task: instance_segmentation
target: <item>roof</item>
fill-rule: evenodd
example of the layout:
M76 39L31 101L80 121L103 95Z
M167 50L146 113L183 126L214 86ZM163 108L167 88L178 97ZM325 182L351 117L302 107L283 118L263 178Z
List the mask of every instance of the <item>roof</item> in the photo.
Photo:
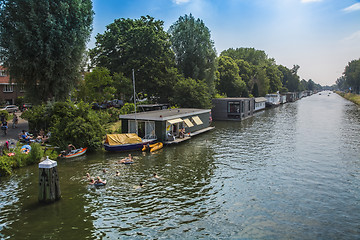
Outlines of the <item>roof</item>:
M177 108L173 109L168 109L152 111L144 112L137 113L135 117L135 114L120 115L119 118L122 119L133 119L142 120L163 121L165 121L177 118L192 116L199 114L208 113L212 110L208 109L203 109L183 108Z
M223 100L227 101L231 100L229 101L240 100L249 100L253 98L234 97L229 98L231 97L227 98L216 98L212 99L215 100L223 101Z
M255 101L256 103L261 102L265 102L268 100L266 98L262 97L257 97L259 98L255 98Z

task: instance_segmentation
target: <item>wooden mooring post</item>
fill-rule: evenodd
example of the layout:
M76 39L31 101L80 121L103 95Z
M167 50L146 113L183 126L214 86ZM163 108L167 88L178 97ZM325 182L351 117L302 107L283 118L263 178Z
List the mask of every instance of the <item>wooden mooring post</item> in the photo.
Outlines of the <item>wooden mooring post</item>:
M39 202L51 203L61 198L61 194L60 190L59 179L57 169L57 162L52 160L50 160L47 156L47 159L39 163L39 197L38 195Z

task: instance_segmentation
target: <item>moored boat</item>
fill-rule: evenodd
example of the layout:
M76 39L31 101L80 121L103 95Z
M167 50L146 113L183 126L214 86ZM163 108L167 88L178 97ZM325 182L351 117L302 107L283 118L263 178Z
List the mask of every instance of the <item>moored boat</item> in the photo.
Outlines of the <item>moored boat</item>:
M73 150L72 150L67 154L59 154L59 158L67 159L68 158L72 158L84 155L86 153L87 149L88 148L81 148Z
M105 150L110 151L129 151L138 150L142 149L144 145L151 144L152 144L157 140L155 139L144 139L140 138L137 134L131 133L127 133L125 134L108 134L106 135L106 139L104 145Z

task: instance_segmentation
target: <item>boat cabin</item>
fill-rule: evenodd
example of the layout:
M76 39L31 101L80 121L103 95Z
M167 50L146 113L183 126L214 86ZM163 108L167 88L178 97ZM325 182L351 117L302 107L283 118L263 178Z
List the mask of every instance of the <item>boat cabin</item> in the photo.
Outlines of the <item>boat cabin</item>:
M152 111L142 112L134 114L120 115L119 117L122 122L122 133L137 133L140 138L147 139L156 137L159 142L174 141L178 139L185 139L205 131L212 129L210 126L212 120L211 117L211 110L209 109L175 108L177 109L167 109Z
M280 94L278 93L274 93L276 94L266 94L265 98L267 99L266 104L267 107L279 106L280 104Z
M266 98L262 97L259 97L255 98L254 112L259 111L265 109L266 105L265 102L266 104Z
M212 99L213 108L212 109L212 116L214 120L236 120L238 121L253 116L255 103L255 99L253 98L215 98L217 99Z

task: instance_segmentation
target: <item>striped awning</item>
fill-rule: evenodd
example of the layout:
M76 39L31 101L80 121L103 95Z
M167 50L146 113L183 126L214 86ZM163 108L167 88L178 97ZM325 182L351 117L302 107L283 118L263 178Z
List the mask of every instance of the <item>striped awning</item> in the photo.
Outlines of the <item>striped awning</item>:
M184 121L180 118L175 118L177 119L173 119L166 121L171 124L174 124L179 123Z
M192 122L188 119L184 119L184 121L188 128L189 127L193 127L194 126Z
M193 117L192 116L193 121L198 125L204 124L203 123L199 117L197 116Z

